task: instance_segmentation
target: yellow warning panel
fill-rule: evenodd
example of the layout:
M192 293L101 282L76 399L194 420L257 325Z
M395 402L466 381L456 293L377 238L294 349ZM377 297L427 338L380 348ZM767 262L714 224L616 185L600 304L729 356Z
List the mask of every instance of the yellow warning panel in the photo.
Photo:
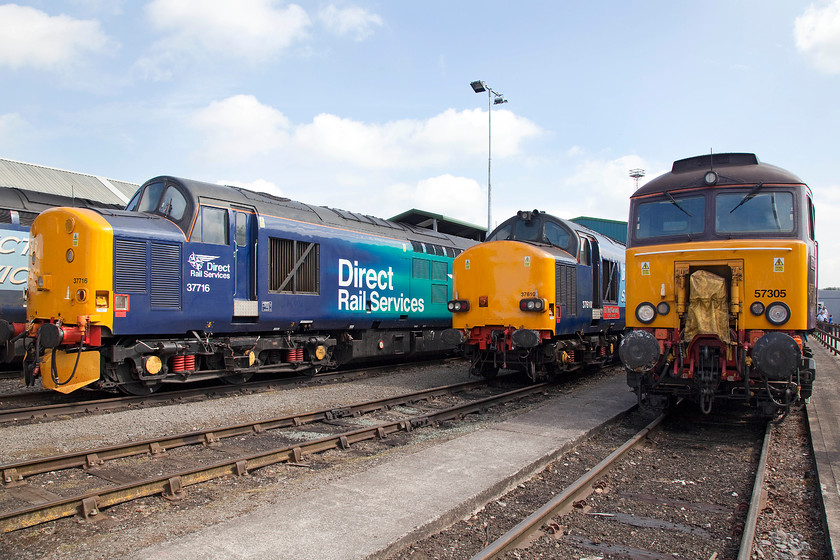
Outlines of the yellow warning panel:
M64 393L68 393L94 382L100 378L100 353L95 350L91 351L68 353L59 350L55 352L56 364L55 372L52 368L52 352L48 351L41 360L41 375L43 387Z

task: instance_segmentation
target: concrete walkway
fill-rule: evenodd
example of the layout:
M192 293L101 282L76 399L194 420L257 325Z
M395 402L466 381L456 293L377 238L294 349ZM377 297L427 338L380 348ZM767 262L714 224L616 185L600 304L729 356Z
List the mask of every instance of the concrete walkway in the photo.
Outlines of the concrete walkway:
M509 420L394 460L311 491L302 496L263 507L246 516L203 529L178 540L137 551L132 559L252 559L337 560L360 559L386 554L439 531L476 510L539 471L571 443L635 404L636 398L627 386L623 375L617 375L594 387L556 397L538 408Z
M812 336L810 345L813 350L816 363L816 377L812 396L807 407L813 446L826 514L831 548L834 558L840 558L840 488L838 484L840 480L840 358L836 357Z

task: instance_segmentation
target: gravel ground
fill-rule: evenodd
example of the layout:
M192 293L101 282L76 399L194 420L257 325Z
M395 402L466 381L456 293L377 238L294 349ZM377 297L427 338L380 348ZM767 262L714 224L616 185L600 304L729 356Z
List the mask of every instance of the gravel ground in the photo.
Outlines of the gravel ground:
M172 540L203 527L245 514L260 506L303 493L322 484L370 468L393 457L439 443L538 404L536 400L523 405L471 416L465 422L393 435L384 440L359 443L346 451L333 451L306 458L307 466L273 465L242 477L223 479L188 488L185 499L174 503L157 496L109 508L97 523L68 518L0 536L0 558L40 559L113 558L158 542ZM256 394L18 426L5 426L0 429L2 462L202 428L390 396L407 391L468 380L465 364L455 362L442 365L400 369L398 373L350 382ZM782 424L779 453L767 464L770 471L769 496L758 531L756 558L828 558L818 510L819 492L809 451L803 411L794 413ZM447 530L415 545L392 557L409 559L466 559L541 504L609 452L609 447L618 443L649 420L643 413L626 425L612 425L599 436L577 446L534 479ZM537 554L516 550L509 558L558 557L556 543L547 539ZM624 375L616 369L587 378L574 380L557 390L568 391L608 375ZM571 558L597 559L602 556L582 554Z
M67 518L0 536L0 558L39 559L111 559L247 513L266 504L300 495L323 484L373 467L398 455L415 452L540 404L543 397L537 396L520 404L491 409L485 414L468 415L464 422L448 423L444 426L394 434L381 441L360 442L344 452L335 450L306 457L304 467L280 464L256 470L242 477L220 479L187 488L185 500L172 502L157 496L137 500L106 509L96 522L86 522L79 518ZM393 374L348 382L174 405L0 428L0 449L4 450L3 462L185 431L222 424L234 424L248 419L265 418L396 395L405 392L470 380L465 363L452 362L441 365L396 368Z
M199 402L161 406L23 425L5 425L0 430L0 447L3 463L28 459L32 457L60 454L80 449L145 439L161 435L187 432L213 426L234 424L260 418L271 418L308 410L315 410L393 396L401 393L471 380L464 364L456 361L439 366L429 366L399 369L400 373L347 382L215 399ZM9 380L2 380L9 387Z
M630 465L614 469L592 496L565 516L554 519L553 531L546 528L533 538L528 548L508 552L503 558L528 559L555 558L582 560L599 560L628 557L594 552L571 544L575 539L594 540L646 550L665 551L674 558L688 558L700 560L734 558L714 551L724 542L728 551L735 551L740 541L741 522L751 494L753 473L743 467L757 460L760 449L752 444L728 441L718 447L742 449L703 460L694 455L727 435L724 426L704 430L709 441L670 443L671 449L661 449L656 436L631 457ZM588 470L639 429L651 418L643 412L636 412L581 443L536 476L459 523L392 556L388 560L457 560L471 557L542 505ZM831 558L823 528L821 502L814 464L810 457L805 411L794 411L780 427L768 463L768 498L758 525L752 558L782 560L796 559L827 560ZM701 552L701 547L679 532L642 527L629 533L607 517L596 515L604 511L630 513L635 517L660 519L694 529L695 535L707 533L715 540L710 551ZM679 497L687 503L714 503L727 511L702 513L688 508L669 508L626 499L619 489L630 485L634 493ZM706 468L731 474L725 488L709 488ZM640 467L647 474L638 479Z

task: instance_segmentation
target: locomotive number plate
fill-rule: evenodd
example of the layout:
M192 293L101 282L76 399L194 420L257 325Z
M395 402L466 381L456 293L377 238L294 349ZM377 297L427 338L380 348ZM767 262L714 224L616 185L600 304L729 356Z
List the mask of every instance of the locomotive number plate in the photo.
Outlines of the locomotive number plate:
M786 298L786 290L784 289L779 290L767 289L756 289L754 293L754 298L760 298L764 297L769 298Z

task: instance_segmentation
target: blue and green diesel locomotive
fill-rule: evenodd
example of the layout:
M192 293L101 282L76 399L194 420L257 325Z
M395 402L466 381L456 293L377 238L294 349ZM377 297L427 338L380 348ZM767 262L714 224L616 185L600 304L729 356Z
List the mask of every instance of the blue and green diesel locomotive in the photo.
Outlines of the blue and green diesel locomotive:
M258 372L314 372L359 359L443 351L448 347L438 334L452 324L447 304L451 290L451 260L475 241L440 232L345 211L310 205L240 188L163 176L145 182L125 210L57 208L46 211L32 223L28 286L25 371L31 380L40 374L44 387L67 393L84 386L142 394L154 391L163 383L181 383L210 378L241 382Z

